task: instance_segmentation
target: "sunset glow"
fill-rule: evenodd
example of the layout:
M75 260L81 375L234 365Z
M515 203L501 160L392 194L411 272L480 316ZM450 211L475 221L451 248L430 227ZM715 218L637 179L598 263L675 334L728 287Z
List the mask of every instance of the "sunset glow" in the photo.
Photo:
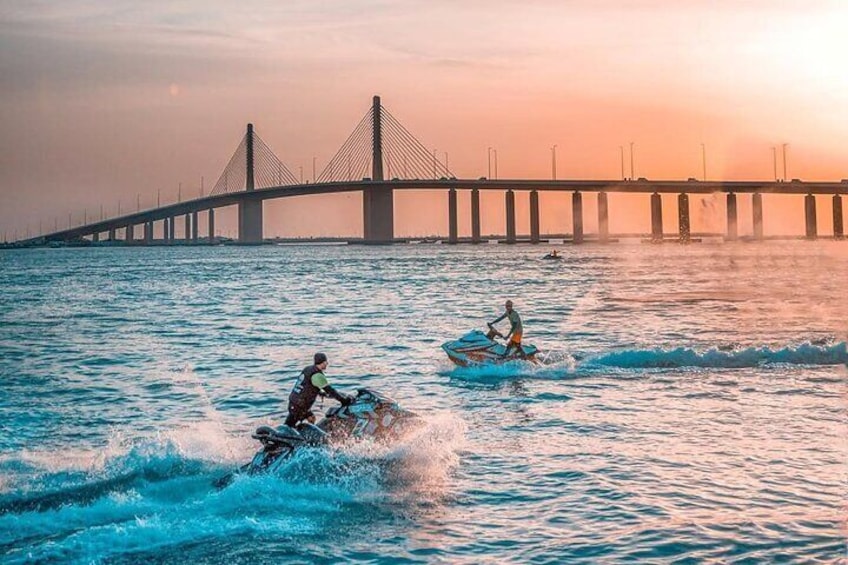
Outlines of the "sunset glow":
M655 179L702 177L704 149L708 179L773 179L773 148L788 143L787 177L831 181L848 177L848 75L844 71L848 6L836 1L774 3L642 0L621 5L616 2L410 2L399 5L376 2L286 3L270 8L260 3L184 2L153 11L131 2L10 2L0 16L1 132L0 223L8 234L72 223L118 212L153 206L157 198L174 202L181 182L187 198L199 196L202 176L207 186L216 182L249 120L287 166L310 180L314 156L319 168L329 160L365 112L374 93L424 143L449 157L451 169L460 178L486 176L488 146L499 150L500 178L551 178L551 147L556 144L560 178L620 178L620 148L634 144L634 175ZM444 233L441 197L400 196L396 199L398 234ZM266 204L266 235L323 235L295 219L315 211L312 198ZM355 234L361 230L357 196L344 195L321 198L321 208L335 210L331 232ZM554 199L543 205L542 222L554 225L571 204ZM626 231L645 221L618 210L611 229ZM419 205L433 211L425 221L404 212ZM503 216L484 208L485 222L497 226ZM221 230L234 230L231 215L222 214ZM769 203L780 215L792 216L791 207Z

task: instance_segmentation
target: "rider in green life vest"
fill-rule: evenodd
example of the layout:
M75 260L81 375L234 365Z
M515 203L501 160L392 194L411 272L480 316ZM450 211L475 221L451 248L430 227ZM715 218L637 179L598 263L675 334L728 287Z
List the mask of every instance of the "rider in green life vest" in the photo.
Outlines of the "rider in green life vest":
M320 352L314 355L314 364L303 369L289 397L288 415L285 421L286 425L293 428L300 422L304 420L314 423L315 417L311 409L318 395L331 397L339 401L342 405L347 406L353 402L353 398L337 391L329 384L324 373L328 365L327 355Z
M513 310L513 304L511 300L505 302L505 313L487 325L491 327L505 318L509 319L511 325L509 333L504 337L507 341L506 349L503 355L505 357L509 356L514 347L520 355L523 355L523 351L521 348L521 341L523 334L523 327L521 319L517 311Z

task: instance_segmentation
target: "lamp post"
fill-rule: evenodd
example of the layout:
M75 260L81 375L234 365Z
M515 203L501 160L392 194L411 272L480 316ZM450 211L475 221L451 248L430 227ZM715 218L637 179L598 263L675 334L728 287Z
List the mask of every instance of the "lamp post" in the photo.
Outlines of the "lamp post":
M783 169L783 177L784 183L787 179L787 168L786 153L786 149L788 145L788 143L783 143L782 146Z
M619 147L620 151L621 176L622 180L626 180L624 165L624 147L620 145Z
M635 179L634 166L634 142L630 142L630 166L631 180Z
M556 168L556 152L557 144L555 144L551 147L552 157L552 180L556 180L557 179Z
M775 183L778 179L777 174L777 166L776 147L774 146L772 147L773 157L773 172Z
M491 159L492 147L488 147L487 150L487 179L491 179Z

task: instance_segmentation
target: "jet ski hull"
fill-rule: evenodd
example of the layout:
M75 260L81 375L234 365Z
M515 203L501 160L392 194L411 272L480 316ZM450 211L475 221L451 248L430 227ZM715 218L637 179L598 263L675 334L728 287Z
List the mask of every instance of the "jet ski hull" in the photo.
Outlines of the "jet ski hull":
M445 352L450 360L459 366L499 365L515 361L528 361L533 363L537 362L538 349L533 345L521 345L521 351L512 351L509 355L505 355L506 351L506 345L498 342L488 335L480 331L476 330L466 334L457 340L444 343L441 347Z
M219 488L227 487L238 474L254 475L262 473L273 474L299 449L328 446L351 439L370 438L377 441L390 441L399 437L410 427L421 421L417 415L401 408L396 402L369 389L359 389L353 403L347 406L332 407L318 424L302 423L295 429L282 425L276 428L261 425L252 436L264 445L254 456L251 461L235 471L217 480L214 484Z

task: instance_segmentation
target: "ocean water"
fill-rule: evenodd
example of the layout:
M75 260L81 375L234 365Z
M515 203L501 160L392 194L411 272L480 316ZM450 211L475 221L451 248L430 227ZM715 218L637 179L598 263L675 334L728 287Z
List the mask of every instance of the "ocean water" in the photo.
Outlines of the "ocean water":
M847 242L562 246L563 261L542 261L545 246L440 246L434 245L0 250L0 562L133 563L502 563L845 563L848 462ZM249 459L257 446L249 436L258 425L278 423L295 376L317 349L330 355L329 381L342 390L371 386L426 417L426 424L396 445L356 444L333 450L302 450L275 476L242 477L220 491L211 482ZM543 349L546 364L463 369L452 366L438 346L498 316L505 298L513 299L526 324L525 341Z

